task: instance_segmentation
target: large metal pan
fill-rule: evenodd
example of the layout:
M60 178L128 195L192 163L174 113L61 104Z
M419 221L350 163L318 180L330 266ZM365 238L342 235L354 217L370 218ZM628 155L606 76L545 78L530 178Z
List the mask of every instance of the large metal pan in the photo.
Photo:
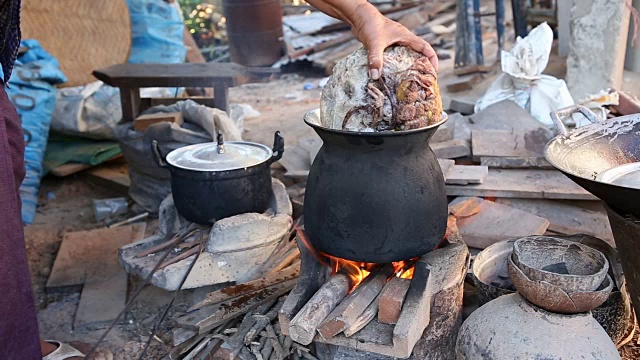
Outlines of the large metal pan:
M546 145L544 153L548 162L561 171L575 182L605 202L612 208L621 213L640 217L640 189L629 186L605 182L598 176L604 172L625 164L640 162L640 114L628 115L604 121L598 120L594 113L585 107L576 105L551 113L551 117L557 129L559 134ZM582 113L592 124L568 131L560 119L578 112ZM640 171L640 165L637 170Z

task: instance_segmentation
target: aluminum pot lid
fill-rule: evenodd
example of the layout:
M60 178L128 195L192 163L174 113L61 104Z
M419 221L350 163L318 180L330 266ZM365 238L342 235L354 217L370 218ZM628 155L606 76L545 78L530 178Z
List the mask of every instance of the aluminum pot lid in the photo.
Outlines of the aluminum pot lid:
M272 150L264 145L256 143L239 141L225 141L222 146L215 142L205 143L186 146L172 151L167 155L166 159L167 163L175 167L188 170L199 171L226 171L251 167L262 163L269 159L272 155Z

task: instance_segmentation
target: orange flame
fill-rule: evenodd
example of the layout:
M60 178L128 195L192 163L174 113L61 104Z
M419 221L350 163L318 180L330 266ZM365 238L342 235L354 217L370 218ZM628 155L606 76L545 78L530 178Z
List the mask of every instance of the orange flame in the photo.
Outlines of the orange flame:
M342 272L348 275L351 280L351 290L358 286L371 272L378 264L372 263L358 262L344 259L320 252L311 245L301 228L296 226L296 232L298 237L307 250L321 263L325 265L331 269L331 275ZM403 261L393 262L395 276L407 279L412 279L416 262L418 261L418 257L407 261Z

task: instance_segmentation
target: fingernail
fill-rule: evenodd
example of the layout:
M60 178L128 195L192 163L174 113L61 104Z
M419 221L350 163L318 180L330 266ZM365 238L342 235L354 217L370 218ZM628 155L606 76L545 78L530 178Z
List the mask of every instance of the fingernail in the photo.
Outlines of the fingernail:
M371 79L374 80L378 80L380 76L379 71L378 69L370 69L370 74L369 74Z

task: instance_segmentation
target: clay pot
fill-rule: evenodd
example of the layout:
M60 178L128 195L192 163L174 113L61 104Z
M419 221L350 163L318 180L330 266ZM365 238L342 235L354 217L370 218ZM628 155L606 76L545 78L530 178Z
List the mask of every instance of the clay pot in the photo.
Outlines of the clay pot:
M512 258L515 265L530 279L534 281L543 281L559 287L567 292L594 291L600 287L608 273L609 265L605 256L599 251L585 245L555 237L541 236L531 236L522 238L514 242L514 246Z
M474 284L477 290L477 295L481 306L492 300L504 295L515 293L515 288L509 276L507 264L513 250L513 244L516 239L511 240L503 241L494 244L486 248L476 256L473 262L472 268Z
M562 314L572 314L588 312L603 304L608 298L613 286L613 280L607 275L600 288L595 291L577 291L569 292L559 286L543 281L529 279L524 272L515 265L511 258L509 258L508 267L510 276L518 292L525 298L532 303L546 310Z
M605 255L609 263L609 275L614 281L614 286L607 300L601 305L592 311L592 315L605 330L616 344L620 344L629 334L629 323L633 323L634 316L625 283L617 251L604 241L589 235L577 234L569 236L557 236L558 238L580 243L600 251ZM486 248L475 257L472 268L474 281L480 306L503 295L515 293L515 288L510 278L506 279L504 274L508 272L508 261L511 256L515 239L511 239L496 243Z
M590 314L562 315L546 311L530 303L517 294L504 295L486 304L477 310L463 323L457 338L455 355L457 360L494 360L517 359L573 360L614 360L620 357L615 345L604 330Z

